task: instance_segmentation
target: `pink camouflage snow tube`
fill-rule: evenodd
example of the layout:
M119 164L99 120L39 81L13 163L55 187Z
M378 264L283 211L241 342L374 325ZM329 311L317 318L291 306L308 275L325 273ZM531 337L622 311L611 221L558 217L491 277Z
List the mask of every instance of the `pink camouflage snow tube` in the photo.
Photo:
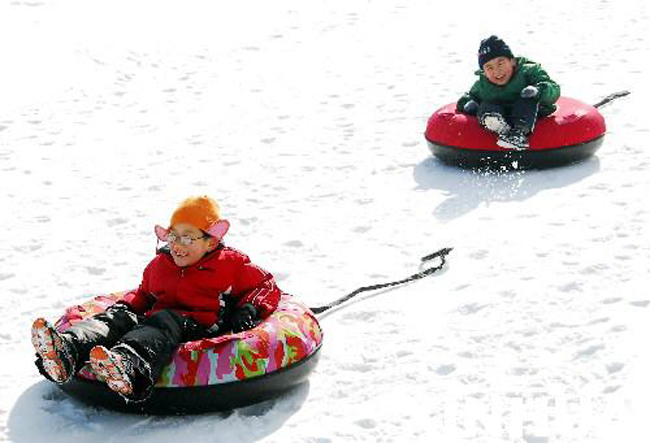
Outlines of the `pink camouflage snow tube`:
M322 340L322 332L319 324L313 313L302 303L288 294L283 294L277 310L253 329L234 334L230 334L183 343L177 350L156 384L156 388L172 388L216 385L252 379L279 371L309 357L319 350ZM56 328L63 332L76 322L101 312L125 296L127 291L98 296L80 305L67 308L64 314L56 323ZM98 380L88 363L78 372L78 377L89 380Z

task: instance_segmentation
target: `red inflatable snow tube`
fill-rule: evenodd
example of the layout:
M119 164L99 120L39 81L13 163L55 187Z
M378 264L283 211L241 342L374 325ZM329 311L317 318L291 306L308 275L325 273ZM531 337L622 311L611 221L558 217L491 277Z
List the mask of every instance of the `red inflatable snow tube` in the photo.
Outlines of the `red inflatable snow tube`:
M606 129L604 118L595 107L572 98L562 97L556 102L557 108L555 112L538 120L536 126L529 139L530 149L519 151L505 149L496 145L497 135L481 127L476 117L457 112L455 103L448 104L435 112L429 119L425 135L433 155L445 163L467 168L528 169L539 169L569 164L583 159L593 154L602 144Z

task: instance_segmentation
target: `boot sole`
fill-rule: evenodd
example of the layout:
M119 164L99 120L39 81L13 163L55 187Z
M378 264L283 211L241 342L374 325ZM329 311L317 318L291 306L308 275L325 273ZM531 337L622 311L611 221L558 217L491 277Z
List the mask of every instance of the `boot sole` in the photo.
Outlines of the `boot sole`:
M110 389L123 396L127 396L133 393L133 386L130 378L126 372L122 361L122 357L111 352L103 346L95 346L90 352L90 363L93 370L96 374L102 377Z
M496 123L488 123L484 121L491 117L487 117L483 122L483 126L490 131L494 132L499 135L501 135L505 134L509 132L511 128L508 124L502 121L496 120Z
M64 363L59 354L63 346L61 338L51 325L44 318L39 318L32 324L31 335L31 339L33 347L42 360L43 367L50 377L57 383L63 383L69 379L70 375L66 370Z
M503 140L497 140L497 145L505 149L507 149L519 151L523 151L528 149L528 147L526 146L521 146L510 143Z

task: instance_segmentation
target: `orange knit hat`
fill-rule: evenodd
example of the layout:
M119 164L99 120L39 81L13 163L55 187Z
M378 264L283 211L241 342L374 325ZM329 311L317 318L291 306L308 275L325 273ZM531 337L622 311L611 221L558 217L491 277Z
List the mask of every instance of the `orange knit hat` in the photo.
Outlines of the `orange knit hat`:
M190 197L181 202L172 215L168 229L156 224L154 230L159 241L166 241L170 231L176 224L183 223L188 223L208 234L219 242L229 230L230 224L227 220L220 218L219 207L216 201L207 196Z
M183 200L172 215L169 226L171 228L175 225L181 223L188 223L206 232L220 219L220 211L217 202L208 196L194 196Z

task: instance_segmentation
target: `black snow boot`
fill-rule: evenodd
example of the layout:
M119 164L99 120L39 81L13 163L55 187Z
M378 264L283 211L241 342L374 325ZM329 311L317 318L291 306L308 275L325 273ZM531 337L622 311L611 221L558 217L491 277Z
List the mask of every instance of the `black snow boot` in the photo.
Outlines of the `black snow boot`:
M497 145L506 149L519 150L524 150L528 149L529 145L528 138L524 130L518 128L514 128L504 134L499 135L499 137L497 141Z

